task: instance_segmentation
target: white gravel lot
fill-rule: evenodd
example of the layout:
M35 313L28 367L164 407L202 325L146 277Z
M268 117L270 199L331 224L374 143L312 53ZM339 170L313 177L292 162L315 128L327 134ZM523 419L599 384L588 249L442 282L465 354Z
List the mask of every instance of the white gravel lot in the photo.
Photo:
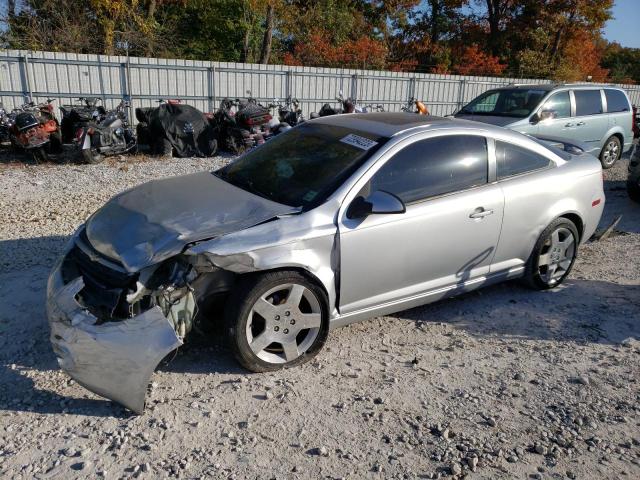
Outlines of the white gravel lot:
M269 374L248 374L239 368L218 338L197 338L161 365L153 376L145 415L136 416L80 387L59 370L49 344L44 308L46 274L67 238L83 220L112 195L147 180L219 167L229 158L113 161L100 165L25 166L0 162L0 478L358 478L446 478L637 479L640 471L640 206L629 201L623 188L627 161L605 173L607 196L604 222L622 213L619 229L629 233L583 246L571 278L561 287L545 293L529 291L512 282L452 299L353 325L332 333L324 351L313 362L296 369Z

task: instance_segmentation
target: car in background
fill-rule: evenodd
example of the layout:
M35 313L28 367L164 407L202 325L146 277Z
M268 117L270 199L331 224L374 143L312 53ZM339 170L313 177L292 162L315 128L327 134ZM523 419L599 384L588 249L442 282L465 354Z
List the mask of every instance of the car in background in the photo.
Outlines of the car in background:
M189 331L207 319L224 323L229 342L239 362L250 371L265 372L302 364L319 352L331 328L421 305L505 280L522 279L536 290L553 289L568 276L580 245L594 233L605 205L600 161L579 149L563 150L510 130L475 122L403 113L369 113L326 116L302 124L251 150L220 170L156 180L126 191L111 199L79 228L49 278L47 311L52 330L51 340L60 366L85 387L141 413L149 377L160 360L181 344Z
M636 146L634 152L631 157L628 169L627 190L630 198L636 202L640 202L640 147Z
M624 90L616 87L587 84L519 84L490 90L481 94L457 112L454 117L498 125L531 135L560 137L586 145L589 153L599 157L603 168L611 168L623 153L631 149L634 135L633 128L633 114L630 102Z

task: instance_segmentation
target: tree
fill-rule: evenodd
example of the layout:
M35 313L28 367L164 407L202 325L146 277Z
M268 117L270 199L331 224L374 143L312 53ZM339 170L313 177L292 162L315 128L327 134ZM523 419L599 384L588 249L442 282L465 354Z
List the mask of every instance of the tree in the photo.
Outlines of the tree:
M500 63L498 58L482 51L476 43L472 45L464 48L454 68L457 74L466 75L474 75L501 76L507 65Z
M265 29L262 44L260 58L259 63L264 64L268 64L271 51L274 22L275 13L274 12L274 7L272 3L267 4L266 22Z
M603 46L601 65L602 67L610 70L610 77L614 82L621 83L640 83L640 48L624 48L616 42Z

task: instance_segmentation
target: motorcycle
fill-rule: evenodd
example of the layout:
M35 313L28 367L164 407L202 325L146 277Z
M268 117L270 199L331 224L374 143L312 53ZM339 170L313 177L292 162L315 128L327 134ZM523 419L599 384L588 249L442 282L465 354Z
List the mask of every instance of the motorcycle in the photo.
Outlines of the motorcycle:
M15 118L15 114L7 112L2 103L0 103L0 143L4 143L9 142L10 138L10 130L14 122Z
M338 109L329 104L324 104L318 113L312 113L310 118L316 118L331 115L351 113L361 113L380 112L384 112L384 107L379 104L375 105L369 104L364 106L360 104L354 99L350 97L345 99L341 90L339 96L335 98L341 105Z
M126 110L129 106L129 102L122 100L114 110L108 111L100 121L96 123L86 125L78 129L76 136L77 145L80 147L83 159L86 163L95 164L102 162L106 156L118 155L133 151L137 145L136 137L129 123Z
M14 118L9 130L9 139L14 147L24 150L30 153L36 162L45 162L49 159L48 155L54 153L60 153L62 149L62 141L58 122L53 113L52 99L48 99L45 103L36 104L32 101L13 111Z
M415 113L421 115L430 115L429 111L425 104L421 101L412 97L407 101L407 104L400 108L404 112L411 113ZM414 109L415 106L415 111Z
M71 105L63 105L59 107L62 114L62 118L60 123L62 135L62 141L67 144L72 143L79 128L85 127L90 124L96 124L102 121L106 114L106 110L102 105L98 105L101 99L94 97L79 97L79 104Z
M296 98L288 96L283 105L279 103L278 99L275 99L273 106L278 108L278 117L280 124L286 124L292 127L304 122L305 120L304 116L300 107L300 101Z
M251 96L251 92L247 91L250 97L246 100L237 99L233 101L227 98L222 100L219 108L214 115L213 122L219 133L219 143L223 148L236 154L242 153L246 150L252 148L265 142L265 133L269 134L268 123L273 119L267 108L260 104Z
M315 118L339 114L351 113L355 113L356 109L356 101L350 97L345 99L341 90L339 96L335 98L340 103L340 107L334 108L331 104L327 103L322 106L318 113L314 112L310 115L312 119Z

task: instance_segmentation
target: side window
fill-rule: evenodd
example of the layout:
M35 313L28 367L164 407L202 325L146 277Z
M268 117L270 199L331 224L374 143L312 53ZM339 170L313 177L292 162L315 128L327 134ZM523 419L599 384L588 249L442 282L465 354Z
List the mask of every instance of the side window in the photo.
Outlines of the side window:
M491 94L484 98L481 103L476 104L473 109L473 112L491 112L495 110L496 105L499 98L499 93L495 93Z
M624 93L618 90L606 89L604 90L607 103L607 112L611 113L614 112L619 112L630 111L630 107L627 99Z
M524 148L504 142L496 141L497 176L498 180L536 170L549 166L550 160L543 156Z
M488 182L488 157L485 137L466 135L452 135L416 141L396 154L375 174L370 183L370 191L383 190L394 194L407 203L484 184Z
M574 90L574 94L576 103L576 116L592 115L604 113L603 112L600 90Z
M542 108L542 111L550 111L554 112L553 118L566 118L571 116L571 107L570 96L568 91L563 91L552 95L548 100L546 100Z

